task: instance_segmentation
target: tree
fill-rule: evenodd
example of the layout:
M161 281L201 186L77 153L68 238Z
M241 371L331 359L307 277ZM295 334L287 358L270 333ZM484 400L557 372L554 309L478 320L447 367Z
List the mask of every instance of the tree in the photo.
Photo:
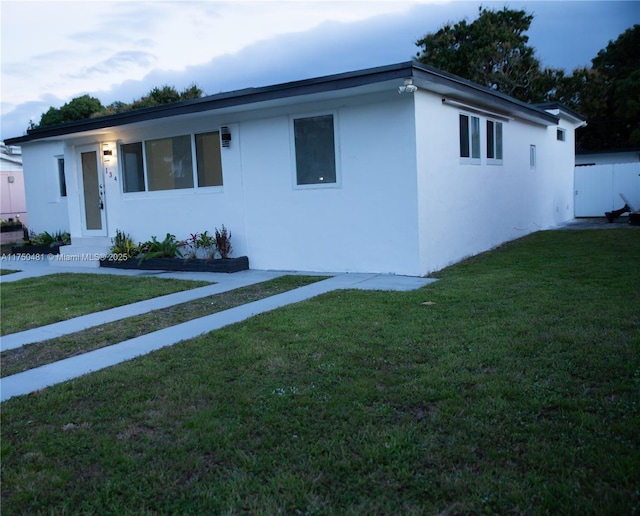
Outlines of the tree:
M577 133L578 148L582 150L596 150L635 147L640 146L640 68L640 24L623 32L615 41L610 41L605 49L600 50L592 62L591 68L580 68L575 70L571 76L560 78L554 91L549 95L550 99L562 102L587 117L587 126Z
M435 33L429 33L415 43L423 49L416 55L420 62L452 73L524 101L538 102L544 100L545 93L544 88L548 83L548 79L543 72L525 33L529 29L533 16L522 10L513 10L504 8L498 12L479 7L479 17L471 23L464 20L454 24L449 23Z
M104 110L104 108L98 99L88 95L84 95L73 99L59 108L50 107L48 111L42 115L38 127L46 126L86 119L96 115Z
M41 127L101 116L117 114L136 109L148 108L171 103L199 98L203 96L203 92L196 84L192 84L179 93L174 86L165 85L151 89L149 93L141 98L129 104L119 101L114 102L104 107L97 98L84 95L73 99L68 103L59 108L50 107L48 111L41 116L40 122L37 126L30 121L29 129Z
M435 33L429 33L415 43L423 49L417 55L418 60L527 102L559 101L585 116L588 125L577 132L577 149L587 150L610 149L640 146L640 40L640 24L627 30L598 53L590 67L577 68L568 76L563 70L543 68L528 43L526 33L534 17L522 10L503 9L495 12L480 7L478 18L469 24L465 19L455 24L449 23Z

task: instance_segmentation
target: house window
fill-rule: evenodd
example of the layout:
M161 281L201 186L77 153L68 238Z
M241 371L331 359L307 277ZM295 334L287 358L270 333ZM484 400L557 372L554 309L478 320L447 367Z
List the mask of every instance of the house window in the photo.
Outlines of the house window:
M536 146L534 145L530 145L530 167L531 169L535 169L537 160L536 153Z
M557 140L560 141L565 141L566 139L566 131L563 129L557 129Z
M64 167L64 158L57 158L58 176L59 187L60 197L66 197L67 195L66 183Z
M487 134L486 147L488 160L502 160L503 158L502 124L503 123L490 120L487 120L486 124Z
M480 155L480 121L478 117L461 114L459 115L460 127L460 157L475 160L479 163Z
M198 185L199 187L216 186L223 186L221 154L220 145L220 133L216 131L208 133L200 134L195 135L196 154Z
M122 145L121 150L123 173L123 189L125 193L145 191L145 186L143 162L142 142L128 144Z
M189 135L145 141L145 153L147 172L148 189L151 191L193 188L194 184L193 177L191 139Z
M333 114L303 118L294 119L293 124L295 155L296 177L297 185L330 184L336 184L336 161L334 119Z

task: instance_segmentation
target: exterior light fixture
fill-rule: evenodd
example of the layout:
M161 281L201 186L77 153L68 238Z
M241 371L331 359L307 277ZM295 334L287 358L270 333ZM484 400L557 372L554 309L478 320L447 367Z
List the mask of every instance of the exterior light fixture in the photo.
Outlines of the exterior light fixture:
M398 93L400 94L405 93L414 93L419 88L413 84L413 80L411 79L405 79L404 81L404 85L399 87L398 89Z
M223 148L229 148L232 137L229 128L226 126L222 126L220 129L220 133L222 145Z
M113 148L111 144L112 143L104 143L102 146L103 159L104 163L108 163L110 162L113 155Z

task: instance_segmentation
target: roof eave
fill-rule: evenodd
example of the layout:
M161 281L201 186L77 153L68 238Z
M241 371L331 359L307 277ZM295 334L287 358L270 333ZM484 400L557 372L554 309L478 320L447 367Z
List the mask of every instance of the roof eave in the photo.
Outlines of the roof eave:
M286 83L257 88L250 88L208 96L203 98L73 122L29 130L26 135L5 140L6 145L15 145L44 140L53 140L70 135L207 111L339 90L358 87L381 82L412 77L420 84L430 91L455 93L465 100L471 100L495 109L501 109L519 118L546 125L557 125L558 118L536 106L524 103L495 91L458 77L414 61L407 61L402 63Z

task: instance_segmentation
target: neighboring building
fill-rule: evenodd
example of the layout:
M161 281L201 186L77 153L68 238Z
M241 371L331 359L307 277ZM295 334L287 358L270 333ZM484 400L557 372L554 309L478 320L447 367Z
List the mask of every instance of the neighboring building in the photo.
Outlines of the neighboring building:
M574 130L585 123L581 116L559 105L532 106L452 75L415 62L404 63L260 88L251 88L173 104L28 131L28 135L8 140L23 147L29 208L34 230L62 230L67 220L73 243L64 253L108 249L117 228L140 241L171 232L179 238L224 225L233 233L234 256L248 255L252 269L260 269L397 273L405 275L423 275L531 232L553 227L573 217ZM59 160L63 159L67 196L62 193Z
M25 197L25 192L21 148L17 146L6 146L2 141L0 149L0 218L4 221L10 220L23 222L26 226L27 222L28 224Z
M640 162L640 148L636 148L634 149L613 150L603 151L582 151L576 153L576 166L587 166L608 164L636 163Z

